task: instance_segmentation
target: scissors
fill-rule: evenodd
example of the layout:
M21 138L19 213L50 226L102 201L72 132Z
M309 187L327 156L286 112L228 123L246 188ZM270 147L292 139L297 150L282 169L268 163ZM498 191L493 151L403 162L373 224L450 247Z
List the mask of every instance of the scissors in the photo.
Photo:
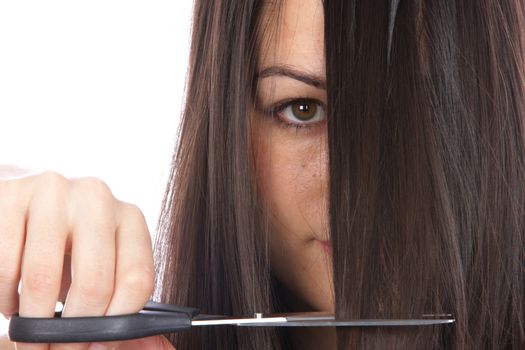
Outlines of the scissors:
M134 314L86 317L67 317L61 318L61 312L56 312L54 317L46 318L21 317L17 314L12 316L9 326L9 337L11 341L37 343L94 342L134 339L149 336L187 330L193 327L230 325L248 327L319 327L330 326L341 327L416 326L454 323L455 319L451 318L452 314L423 314L420 319L361 319L345 320L335 319L333 314L318 312L278 314L267 314L257 313L252 317L231 317L215 315L200 314L199 310L194 308L148 301L142 310Z

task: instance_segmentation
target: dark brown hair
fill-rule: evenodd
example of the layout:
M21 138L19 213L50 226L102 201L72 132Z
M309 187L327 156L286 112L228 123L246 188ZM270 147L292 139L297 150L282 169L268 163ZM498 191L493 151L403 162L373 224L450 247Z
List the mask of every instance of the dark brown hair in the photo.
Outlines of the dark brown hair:
M377 1L361 0L325 0L325 46L328 104L329 186L329 220L333 252L334 289L338 318L412 317L427 313L451 313L457 322L448 326L393 328L338 328L339 349L523 349L525 345L525 5L522 0ZM282 310L278 282L272 277L267 238L269 233L267 209L258 192L249 130L258 50L256 36L265 27L261 20L262 0L196 0L185 107L157 236L158 298L165 302L199 307L204 313L241 314ZM171 336L178 349L284 349L290 347L282 329L211 328Z

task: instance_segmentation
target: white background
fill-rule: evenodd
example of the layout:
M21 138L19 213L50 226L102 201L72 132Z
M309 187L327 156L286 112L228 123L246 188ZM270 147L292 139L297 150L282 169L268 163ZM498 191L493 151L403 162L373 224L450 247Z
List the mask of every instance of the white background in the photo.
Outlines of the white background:
M145 214L150 231L154 235L162 196L166 183L179 120L186 74L192 4L192 0L162 1L147 0L133 1L92 0L88 1L57 0L35 1L13 1L1 0L0 5L0 164L13 164L33 170L54 170L69 177L94 176L106 181L116 198L138 205ZM5 332L6 323L0 315L0 335Z

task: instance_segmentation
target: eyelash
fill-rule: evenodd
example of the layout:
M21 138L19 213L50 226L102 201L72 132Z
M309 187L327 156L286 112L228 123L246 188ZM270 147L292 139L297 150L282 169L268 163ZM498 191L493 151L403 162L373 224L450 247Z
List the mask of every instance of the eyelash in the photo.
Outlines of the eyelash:
M277 123L279 127L286 129L295 129L296 132L303 132L308 133L314 128L318 127L327 121L325 119L319 122L309 123L292 123L288 122L278 115L289 106L294 104L295 102L304 101L314 103L319 105L323 108L326 118L326 108L324 104L318 100L311 98L293 98L278 102L270 107L265 111L265 115L269 116Z

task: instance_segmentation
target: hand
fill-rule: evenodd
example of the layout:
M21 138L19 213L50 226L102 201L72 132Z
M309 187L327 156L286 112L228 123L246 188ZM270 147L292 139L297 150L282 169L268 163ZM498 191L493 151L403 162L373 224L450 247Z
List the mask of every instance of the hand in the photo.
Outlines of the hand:
M150 297L154 284L154 272L151 240L143 214L137 206L117 200L103 181L92 177L68 179L54 172L46 172L21 178L0 179L0 312L7 316L17 312L24 317L52 317L60 294L67 294L62 317L112 315L138 312ZM18 343L17 350L87 350L89 343L66 344L40 344ZM21 280L20 297L16 291ZM72 279L68 281L70 267Z
M89 350L176 350L166 338L162 336L154 336L140 339L124 341L118 344L112 342L108 343L93 344L93 349Z

